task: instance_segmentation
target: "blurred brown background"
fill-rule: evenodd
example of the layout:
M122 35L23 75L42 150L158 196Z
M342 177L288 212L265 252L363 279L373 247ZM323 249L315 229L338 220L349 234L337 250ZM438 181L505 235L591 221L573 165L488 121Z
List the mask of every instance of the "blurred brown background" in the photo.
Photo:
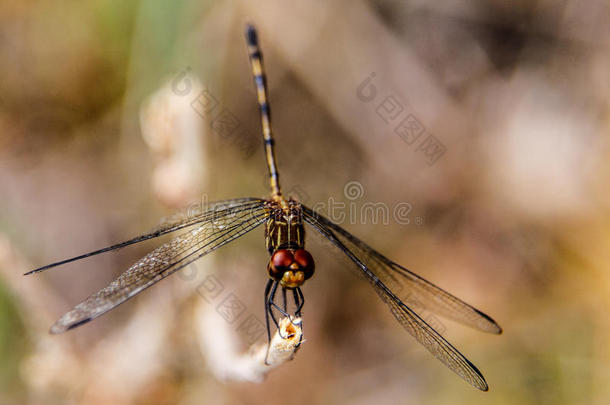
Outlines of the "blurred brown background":
M603 404L610 395L609 305L610 217L608 210L610 65L609 5L606 1L465 2L385 1L233 1L121 2L117 1L3 2L0 15L0 404L281 404L455 404ZM283 190L311 205L333 200L361 206L367 202L409 206L408 221L345 221L342 225L387 255L493 316L505 328L502 336L489 336L436 317L437 327L483 372L491 388L487 394L474 390L439 363L402 330L368 285L343 268L349 265L310 231L308 243L317 260L317 274L305 287L305 343L293 361L270 374L263 383L219 382L219 372L205 357L205 335L198 331L197 314L219 304L201 295L201 282L211 273L256 317L264 319L262 303L266 261L261 228L164 282L94 322L63 335L49 336L46 331L56 318L107 283L159 242L153 241L26 278L20 275L29 269L116 242L153 228L165 217L195 201L268 195L258 114L243 36L245 22L257 24L265 57ZM363 194L353 199L345 191L355 181ZM199 96L203 90L216 108L207 112ZM223 111L232 126L217 126Z

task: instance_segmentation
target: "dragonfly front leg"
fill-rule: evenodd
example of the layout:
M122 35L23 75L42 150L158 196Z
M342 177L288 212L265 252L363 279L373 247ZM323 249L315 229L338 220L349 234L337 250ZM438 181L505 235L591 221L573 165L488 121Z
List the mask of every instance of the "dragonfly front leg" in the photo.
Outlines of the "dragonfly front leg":
M271 334L269 317L277 328L279 336L283 339L289 338L289 336L283 336L278 322L274 313L274 308L280 312L282 316L291 318L287 311L288 306L287 303L286 288L282 286L282 292L283 308L274 302L278 286L280 283L276 280L270 279L266 285L264 294L265 300L265 318L267 331L268 343L265 358L265 364L269 366L268 359L271 342ZM292 289L295 306L295 317L301 317L301 310L304 304L304 297L299 287ZM300 345L302 338L302 334L297 345ZM302 322L298 325L302 327Z
M301 311L304 305L304 296L300 288L298 287L293 290L293 291L296 309L295 312L295 316L300 317L301 317Z
M265 365L269 365L268 360L269 351L271 340L271 336L269 320L269 314L270 310L268 297L270 293L271 287L274 281L270 278L265 288L264 296L265 312L265 316L266 326L268 341L267 349L265 357L265 362L264 360Z
M273 307L278 307L274 302L275 295L279 282L272 279L270 279L266 285L264 294L265 298L265 317L267 333L268 341L264 364L267 365L271 365L268 361L269 352L271 344L271 333L269 319L270 316L277 329L280 337L284 338L281 334L279 325L273 313Z
M301 317L301 310L304 304L304 296L300 288L298 287L293 290L293 295L295 303L296 310L295 311L295 316L301 318L299 326L303 329L303 321ZM300 346L301 342L302 342L303 334L301 333L297 347Z
M283 310L274 302L277 289L279 282L272 279L272 285L270 293L266 301L266 312L271 318L273 322L276 327L281 338L285 339L287 337L282 335L279 324L273 312L273 308L277 309L284 317L290 316Z
M282 287L283 303L283 308L284 312L287 312L287 301L286 292L286 288Z

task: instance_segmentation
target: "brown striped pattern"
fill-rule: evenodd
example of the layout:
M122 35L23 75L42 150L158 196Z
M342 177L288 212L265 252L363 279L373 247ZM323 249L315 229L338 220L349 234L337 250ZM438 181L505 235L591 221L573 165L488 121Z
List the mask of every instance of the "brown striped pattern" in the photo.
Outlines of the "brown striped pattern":
M270 111L267 93L266 78L263 65L262 54L259 48L256 29L251 25L247 25L246 30L246 39L254 80L256 87L258 103L260 108L263 135L266 159L269 171L271 191L273 199L281 199L281 193L277 168L274 150L274 140L272 134L270 122L271 122Z

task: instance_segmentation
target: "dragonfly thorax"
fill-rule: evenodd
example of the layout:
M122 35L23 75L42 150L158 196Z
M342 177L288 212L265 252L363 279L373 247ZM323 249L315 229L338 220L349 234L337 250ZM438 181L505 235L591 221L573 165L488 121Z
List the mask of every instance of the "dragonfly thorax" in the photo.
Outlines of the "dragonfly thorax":
M269 204L269 209L271 213L267 221L265 230L266 238L266 246L270 254L280 249L300 249L304 248L304 238L305 232L303 224L301 205L292 199L287 202L287 207L283 207L279 202L274 201Z
M310 253L304 249L278 249L272 255L268 267L269 276L273 279L279 281L282 286L289 289L295 288L301 286L307 279L311 278L314 273L315 267L314 259Z

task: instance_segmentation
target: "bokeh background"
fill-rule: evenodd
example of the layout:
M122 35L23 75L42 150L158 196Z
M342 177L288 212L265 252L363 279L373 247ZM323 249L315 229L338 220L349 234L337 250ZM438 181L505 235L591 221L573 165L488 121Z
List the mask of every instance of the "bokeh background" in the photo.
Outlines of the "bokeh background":
M610 7L606 1L295 1L90 1L2 2L0 16L0 404L448 404L604 404L610 396L610 275L609 150L610 109ZM481 394L456 377L400 328L369 286L348 270L349 264L311 232L308 240L317 262L317 275L305 285L305 343L294 360L271 373L263 383L225 381L229 365L211 361L215 331L203 330L202 316L237 336L242 351L252 344L215 310L227 293L238 298L246 314L261 320L266 259L261 228L170 278L94 322L63 335L48 336L48 327L64 312L106 284L159 242L153 241L26 278L21 274L30 269L122 240L153 228L174 212L184 215L198 202L268 194L257 107L242 33L246 21L257 24L265 56L283 190L310 205L343 202L360 210L365 202L410 208L400 221L344 221L344 226L387 255L493 316L505 328L501 336L486 335L422 311L423 315L482 370L491 390ZM211 274L223 291L216 299L204 288ZM345 186L357 184L359 195L348 194Z

